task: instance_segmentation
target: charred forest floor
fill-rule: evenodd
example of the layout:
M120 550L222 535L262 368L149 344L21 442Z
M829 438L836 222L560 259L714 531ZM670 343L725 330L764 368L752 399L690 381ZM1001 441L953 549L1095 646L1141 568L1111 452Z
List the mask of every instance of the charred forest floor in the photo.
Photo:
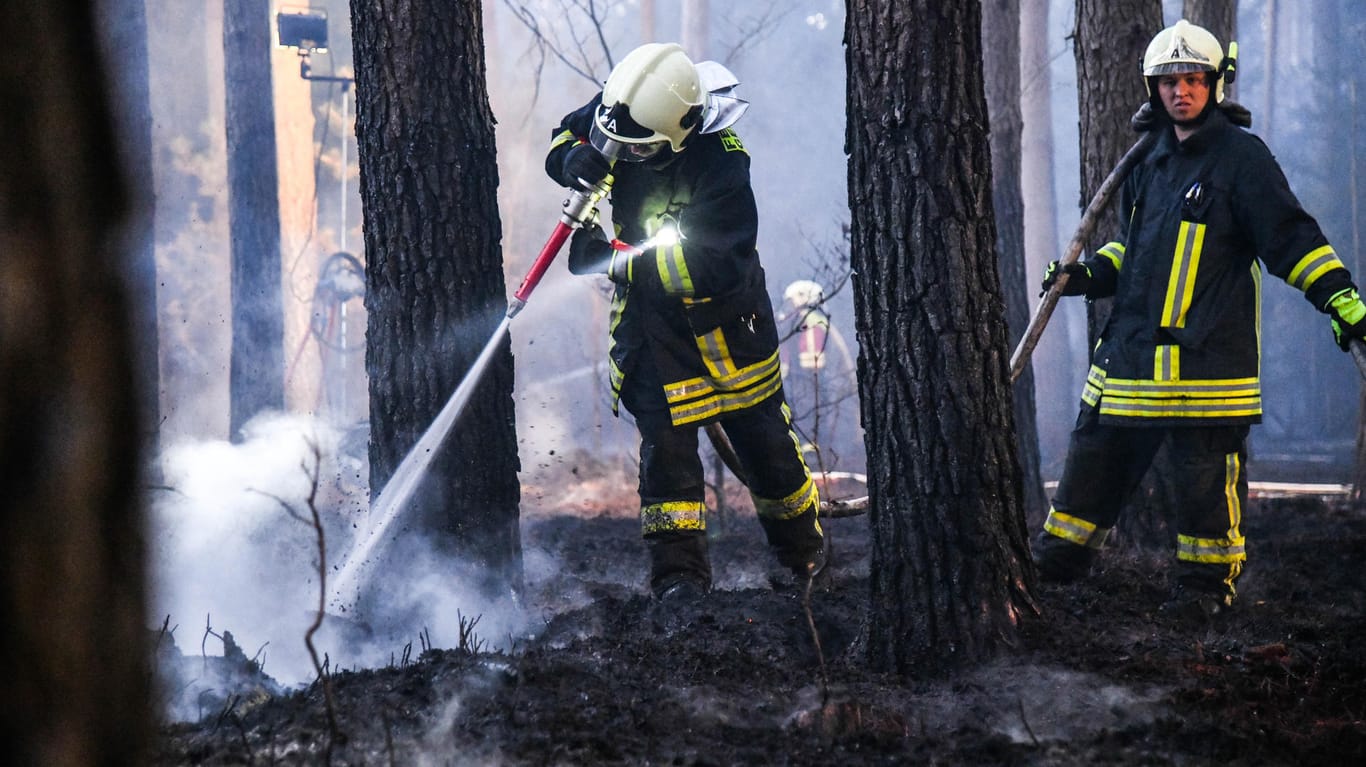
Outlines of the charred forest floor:
M711 546L718 589L695 605L666 610L645 594L646 557L633 515L584 511L591 503L524 519L524 548L562 562L554 577L528 585L528 606L544 616L541 627L502 652L435 648L396 666L335 674L330 680L337 726L329 727L322 684L270 695L257 685L195 722L162 727L155 764L520 765L628 765L1137 764L1366 764L1366 511L1343 502L1301 497L1253 500L1244 521L1251 555L1235 610L1215 625L1188 625L1157 611L1168 593L1169 552L1107 549L1095 576L1081 584L1041 586L1036 594L1043 613L1025 627L1016 651L978 668L906 679L870 673L862 664L859 636L867 612L869 535L865 516L828 520L837 567L831 588L810 597L810 622L799 591L771 586L760 564L767 556L756 521L741 514L725 519Z

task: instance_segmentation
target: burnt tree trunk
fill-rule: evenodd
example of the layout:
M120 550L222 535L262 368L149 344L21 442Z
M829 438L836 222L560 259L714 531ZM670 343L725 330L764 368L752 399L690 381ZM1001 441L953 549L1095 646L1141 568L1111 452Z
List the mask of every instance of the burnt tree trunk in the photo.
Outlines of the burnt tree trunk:
M148 632L145 618L144 521L137 491L142 428L135 385L134 352L123 280L127 254L114 247L121 224L133 222L120 169L89 2L22 0L0 5L0 105L0 322L0 483L6 493L0 527L0 735L8 764L57 766L144 764L150 735Z
M366 251L367 366L370 390L370 480L374 498L442 408L499 325L507 307L502 262L494 120L487 95L480 4L472 0L454 3L420 0L395 4L358 0L351 3L357 90L357 124ZM440 551L462 558L488 593L520 588L521 554L518 520L519 489L511 350L505 336L469 405L450 433L413 499L406 518L424 533L432 533Z
M1028 325L1031 314L1028 271L1025 256L1024 233L1024 206L1021 177L1022 136L1020 34L1020 0L984 0L982 7L983 24L985 89L990 119L990 146L993 184L992 195L996 224L996 249L1008 324L1008 348L1014 349ZM1026 519L1042 521L1047 511L1047 501L1040 476L1040 455L1035 404L1034 374L1031 366L1024 370L1014 385L1014 412L1017 447L1023 480L1023 497Z
M1083 209L1126 151L1139 137L1128 124L1132 115L1148 98L1141 72L1141 60L1148 43L1163 27L1161 0L1078 0L1074 39L1080 115L1081 195L1080 204ZM1164 545L1169 539L1167 520L1174 504L1171 457L1165 444L1158 452L1152 466L1135 493L1127 502L1116 527L1118 543L1151 546ZM1088 306L1088 349L1093 349L1108 316L1112 299L1102 299ZM1099 227L1088 248L1092 252L1114 237L1127 212L1118 211L1113 226Z
M996 265L987 120L981 65L980 12L977 2L941 4L932 0L850 0L847 17L849 195L852 211L851 237L862 415L866 430L872 542L868 657L872 667L904 673L968 664L990 656L1013 641L1022 617L1032 612L1031 578L1015 443L1004 306Z
M231 255L232 348L230 362L230 400L229 437L240 440L242 426L261 411L284 409L283 315L278 176L270 59L270 1L224 0L224 50L228 200Z

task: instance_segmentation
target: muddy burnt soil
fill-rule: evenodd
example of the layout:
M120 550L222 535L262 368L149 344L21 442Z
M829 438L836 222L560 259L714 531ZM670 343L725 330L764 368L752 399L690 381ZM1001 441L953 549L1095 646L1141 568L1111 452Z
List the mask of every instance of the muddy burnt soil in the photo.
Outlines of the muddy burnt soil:
M327 723L322 685L288 694L244 693L197 723L163 727L156 764L323 764L331 740L331 763L340 765L887 764L1364 764L1366 753L1366 511L1335 500L1294 498L1254 500L1245 518L1251 556L1238 609L1218 626L1186 626L1156 611L1168 592L1168 553L1108 550L1097 575L1085 584L1041 587L1037 596L1045 612L1025 630L1019 652L967 673L910 680L875 675L861 668L858 635L866 611L868 531L865 517L829 520L839 565L831 591L814 594L810 606L820 651L798 592L772 588L755 563L765 556L755 521L741 513L726 520L712 548L719 589L696 606L665 612L642 591L646 563L635 519L624 515L543 514L524 521L525 549L563 559L563 570L547 582L529 584L530 602L546 616L543 629L499 653L437 648L389 668L337 674L332 680L337 737Z

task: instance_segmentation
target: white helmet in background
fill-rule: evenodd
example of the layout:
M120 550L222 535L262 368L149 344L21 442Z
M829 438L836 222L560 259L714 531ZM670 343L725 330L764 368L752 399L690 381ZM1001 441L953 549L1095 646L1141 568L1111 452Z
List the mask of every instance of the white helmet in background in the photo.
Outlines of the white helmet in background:
M1232 81L1233 53L1236 49L1236 43L1230 44L1230 58L1225 58L1224 51L1217 38L1207 30L1182 19L1175 24L1160 31L1148 45L1143 57L1141 69L1149 96L1154 96L1154 78L1166 75L1193 72L1207 72L1214 73L1212 85L1214 92L1213 104L1223 101L1225 80Z
M590 142L606 156L628 161L640 161L654 156L667 144L675 152L681 151L686 140L701 123L706 95L700 84L697 68L677 43L650 43L636 48L614 67L607 80L603 91L602 102L590 131Z
M816 307L822 304L825 298L822 286L818 283L810 280L798 280L789 284L784 291L784 300L798 307Z

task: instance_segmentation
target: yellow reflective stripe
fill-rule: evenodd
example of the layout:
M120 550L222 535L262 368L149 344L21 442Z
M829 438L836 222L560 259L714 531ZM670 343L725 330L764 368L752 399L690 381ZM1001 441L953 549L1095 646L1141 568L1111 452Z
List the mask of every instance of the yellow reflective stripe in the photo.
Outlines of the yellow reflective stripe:
M737 371L734 361L731 357L722 329L719 327L703 335L696 337L696 342L708 371L713 378L722 379L735 375Z
M1110 378L1105 381L1100 410L1103 415L1146 417L1240 417L1261 414L1260 384L1257 378L1198 380L1139 380Z
M1126 250L1124 244L1116 241L1107 243L1097 250L1098 254L1108 259L1117 271L1122 267L1123 258Z
M1183 221L1180 227L1176 249L1170 272L1161 323L1161 327L1184 327L1188 310L1192 301L1193 295L1206 226Z
M675 426L707 419L724 413L751 407L781 390L781 378L775 374L753 388L736 392L717 392L696 400L670 405L671 421Z
M1082 395L1082 400L1087 404L1094 407L1100 399L1102 393L1105 387L1106 375L1105 371L1097 366L1092 365L1089 371Z
M1179 560L1204 563L1227 563L1240 562L1246 560L1245 540L1242 536L1226 538L1201 538L1178 534L1177 556Z
M1162 418L1217 418L1257 416L1262 412L1260 397L1247 400L1201 400L1193 402L1183 401L1158 401L1130 398L1112 397L1107 391L1100 405L1100 414L1127 417Z
M664 387L666 398L670 403L676 403L713 390L720 390L724 392L737 392L755 384L761 380L779 371L779 355L775 353L764 360L733 372L725 376L719 376L711 379L700 377L669 384Z
M705 503L689 501L673 501L641 506L640 514L643 534L671 531L688 530L705 530Z
M781 520L794 519L809 510L818 508L818 490L813 480L808 474L802 486L795 492L781 499L767 499L751 494L758 516L770 519Z
M1155 347L1154 364L1154 377L1156 382L1172 382L1180 379L1180 347L1175 345L1159 345Z
M562 144L573 141L578 141L572 131L566 129L552 138L550 149L554 149Z
M1243 539L1240 530L1242 513L1241 502L1238 491L1238 487L1241 471L1241 462L1238 452L1226 454L1226 468L1225 493L1230 525L1227 534L1228 539Z
M1330 245L1324 245L1311 251L1300 259L1290 273L1286 281L1293 286L1303 291L1307 291L1323 274L1333 269L1345 267Z
M666 293L673 295L691 296L694 292L694 286L684 258L683 248L681 242L670 245L660 245L656 247L656 263L662 285Z
M1097 549L1102 548L1111 528L1099 528L1095 524L1084 519L1060 512L1051 506L1044 525L1044 530L1055 536L1089 548Z
M1260 371L1260 362L1262 351L1262 273L1260 264L1255 258L1250 267L1254 286L1255 328L1257 351L1257 357Z
M1104 391L1107 397L1112 394L1165 399L1178 398L1231 398L1258 396L1260 392L1259 380L1254 377L1232 379L1211 379L1176 381L1108 378L1104 382Z

